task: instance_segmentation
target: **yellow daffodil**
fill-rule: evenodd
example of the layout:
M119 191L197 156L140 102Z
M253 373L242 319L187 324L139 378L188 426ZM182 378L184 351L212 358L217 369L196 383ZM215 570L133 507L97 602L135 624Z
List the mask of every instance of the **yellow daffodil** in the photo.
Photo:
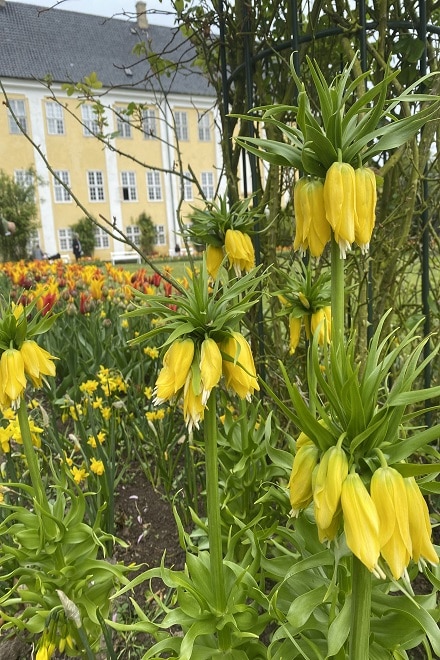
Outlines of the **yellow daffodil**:
M99 476L103 475L105 471L105 468L102 460L98 460L93 457L92 457L90 461L90 470L95 474Z
M4 408L12 407L17 408L20 402L20 399L26 387L25 367L23 357L20 351L10 348L3 352L0 359L0 405Z
M220 246L208 245L206 249L206 264L207 270L209 274L213 279L217 279L218 272L222 263L224 256L223 248Z
M290 495L290 501L293 515L297 516L301 510L308 506L313 499L312 480L313 472L318 462L319 452L318 448L311 441L305 443L298 449L293 462L292 470L288 486Z
M161 370L157 379L154 392L155 396L154 403L159 404L171 398L184 386L194 355L194 343L192 339L188 338L174 341L165 354L163 362L164 366Z
M255 254L253 245L250 236L240 231L241 230L227 229L225 236L225 249L229 262L230 267L233 267L237 275L240 276L242 272L249 272L255 265Z
M379 537L381 554L389 566L395 579L399 579L403 574L410 560L412 548L409 526L407 497L405 484L402 475L393 468L387 466L378 468L372 476L370 490L372 498L379 516Z
M348 459L343 449L337 446L333 446L328 449L322 457L316 472L313 487L313 495L315 519L319 529L328 530L340 506L340 502L342 487L344 481L348 474Z
M77 466L73 466L70 470L73 476L75 483L80 484L89 476L85 468L78 468Z
M45 376L55 376L56 368L53 360L56 358L32 340L25 340L20 349L20 353L23 359L25 372L30 378L35 388L36 387L42 387L42 378Z
M251 350L249 344L241 333L237 332L232 332L230 336L220 344L220 348L221 352L230 359L223 358L222 365L223 373L225 377L226 385L237 393L240 398L250 400L251 396L255 390L259 390L254 362Z
M334 232L335 238L339 245L341 256L345 258L347 250L349 250L355 239L356 213L355 194L356 194L355 173L353 168L350 164L342 162L334 162L327 171L324 186L324 198L326 214L327 219Z
M220 350L217 343L212 338L207 338L202 342L201 349L200 371L202 384L202 402L205 406L211 391L218 383L222 374L222 358Z
M412 545L412 558L417 563L421 560L425 560L435 564L439 563L439 558L431 540L432 532L428 507L417 483L414 477L404 478L405 487L408 503L408 508L409 528Z
M345 535L348 547L359 560L372 572L378 573L377 565L380 553L379 528L379 518L376 507L361 479L357 473L351 473L346 478L342 486L341 495L341 502L343 514Z

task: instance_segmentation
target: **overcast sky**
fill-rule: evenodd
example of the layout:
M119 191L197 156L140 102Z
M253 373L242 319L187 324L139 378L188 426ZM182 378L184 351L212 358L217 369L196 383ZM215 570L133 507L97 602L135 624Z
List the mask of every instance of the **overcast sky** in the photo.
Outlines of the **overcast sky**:
M15 0L27 4L33 4L38 6L51 7L57 6L58 9L63 9L102 16L110 17L114 16L123 18L123 11L127 12L129 17L134 16L136 0L29 0ZM148 18L151 23L162 25L174 25L174 16L170 14L172 10L172 6L170 0L146 0Z

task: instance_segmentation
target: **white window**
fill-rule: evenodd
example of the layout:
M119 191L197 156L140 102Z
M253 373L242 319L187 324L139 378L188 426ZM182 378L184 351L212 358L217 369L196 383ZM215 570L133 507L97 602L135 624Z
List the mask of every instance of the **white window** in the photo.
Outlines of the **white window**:
M123 138L131 138L132 134L131 130L131 126L129 122L125 120L121 117L117 117L117 125L118 137Z
M46 112L47 126L48 134L53 135L62 135L65 133L64 124L64 116L63 109L58 103L52 102L46 102Z
M137 225L130 225L126 227L126 235L129 240L135 245L138 247L140 246L140 242L141 234L140 227Z
M82 115L83 131L83 136L90 137L99 133L99 124L95 113L92 105L86 105L81 106Z
M104 249L109 247L109 237L107 233L101 228L99 227L95 227L95 248L100 249Z
M104 192L103 175L102 171L88 171L87 173L89 194L89 201L104 201L105 197Z
M199 114L198 123L198 133L199 141L211 141L210 114L209 112L203 114Z
M137 201L136 177L135 172L129 171L121 171L122 197L122 201Z
M155 225L154 230L155 228L155 237L154 244L157 245L165 245L166 241L165 234L165 226L163 225Z
M193 188L191 180L191 175L189 171L185 171L183 174L184 177L183 182L183 190L184 200L189 201L193 200Z
M207 200L212 200L214 196L214 178L212 172L201 172L201 187L204 195Z
M149 139L157 137L156 118L155 109L147 109L143 110L142 117L142 129L144 133L144 138Z
M54 194L55 202L60 203L66 202L70 202L71 198L69 193L63 186L58 179L57 180L54 176L53 180L54 190ZM55 170L54 172L61 181L70 187L70 176L68 171L64 170Z
M15 183L19 185L24 188L28 188L34 185L34 178L32 172L29 170L24 170L20 169L14 171L14 177Z
M189 137L188 124L188 119L187 112L177 111L175 114L175 124L176 136L178 140L184 141L188 141Z
M9 102L12 111L15 115L20 125L24 131L27 131L27 124L25 104L24 100L10 100ZM8 113L9 125L9 129L10 133L15 134L21 134L21 131L14 118L10 112Z
M58 236L59 248L61 252L64 252L72 250L72 230L68 228L63 229L58 229Z
M148 171L147 174L147 187L148 197L149 201L161 201L162 199L161 181L160 176L160 172L156 171Z

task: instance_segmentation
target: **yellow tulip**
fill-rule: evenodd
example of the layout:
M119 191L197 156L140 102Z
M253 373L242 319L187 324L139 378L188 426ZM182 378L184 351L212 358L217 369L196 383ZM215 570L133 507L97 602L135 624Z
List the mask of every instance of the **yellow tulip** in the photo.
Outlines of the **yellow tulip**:
M16 409L20 402L20 398L26 387L26 381L23 358L19 350L11 348L3 352L0 359L0 405L5 408L11 407Z
M218 272L223 260L224 255L223 248L218 246L208 245L206 249L206 264L207 270L209 274L213 279L217 279Z
M313 487L313 495L315 519L319 529L324 530L330 527L340 505L341 492L343 483L348 474L348 459L343 449L337 446L332 446L324 454L317 469Z
M422 559L435 564L439 563L439 558L431 540L432 532L428 507L417 483L414 477L404 478L404 481L408 502L409 527L412 544L412 558L417 563Z
M32 382L35 387L42 387L42 376L55 376L56 370L53 360L56 359L51 354L41 347L34 340L25 340L20 349L24 364L25 373L29 376Z
M361 479L357 473L351 473L346 478L342 486L341 495L341 500L344 522L344 527L347 545L356 557L372 572L377 572L377 564L380 553L379 528L379 519L376 507Z
M305 443L297 451L294 459L290 479L288 484L293 515L297 516L299 512L310 504L313 498L312 483L312 475L318 461L319 451L317 447L312 443Z
M302 322L300 317L295 317L291 316L289 319L289 330L290 340L289 351L292 356L298 346L300 339L300 334Z
M201 354L200 369L202 385L202 402L205 406L213 387L218 384L222 374L222 358L220 350L217 343L212 338L207 338L202 342L201 349Z
M324 198L326 214L327 219L334 232L335 239L338 243L340 248L341 256L345 258L347 250L349 250L355 239L356 213L355 193L356 195L355 173L353 168L350 164L341 162L334 162L327 171L324 186Z
M373 474L370 488L371 496L379 516L379 537L381 554L389 566L395 579L401 578L410 560L412 548L409 526L408 509L408 504L405 484L402 475L395 469L387 466L379 468Z
M363 253L367 253L375 222L375 212L377 199L376 182L376 178L373 171L369 168L362 167L355 170L356 200L355 240Z
M220 351L231 359L223 358L222 365L223 373L227 386L235 391L241 399L250 399L255 390L259 390L254 362L250 346L244 337L238 332L233 332L230 336L220 344Z

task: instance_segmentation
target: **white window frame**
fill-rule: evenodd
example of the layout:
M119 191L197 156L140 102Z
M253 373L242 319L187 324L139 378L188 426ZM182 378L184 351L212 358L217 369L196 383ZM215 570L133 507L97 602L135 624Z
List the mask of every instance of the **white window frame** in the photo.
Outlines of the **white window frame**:
M54 199L55 203L68 203L72 201L69 193L55 177L53 177L53 181ZM54 170L54 172L64 183L70 187L70 176L69 171L65 170Z
M211 119L209 111L204 113L199 113L198 118L198 135L199 141L206 142L211 142Z
M21 169L14 170L14 182L24 188L28 188L34 185L34 176L30 170Z
M180 141L188 141L189 139L188 112L184 111L176 111L174 116L175 124L176 138Z
M155 139L158 135L157 131L156 112L154 108L144 109L142 112L142 128L144 135L144 139Z
M109 236L105 231L105 230L100 227L95 227L94 233L94 237L95 241L94 245L96 249L108 249L110 245Z
M60 252L72 251L72 230L69 228L62 228L58 230L58 241Z
M121 201L138 201L136 179L136 173L132 171L121 171Z
M159 171L155 170L151 170L146 172L147 186L147 190L148 200L152 202L158 202L163 200L162 193L161 176Z
M117 119L117 126L118 136L116 137L121 138L128 139L132 138L132 129L131 125L128 121L123 119L123 118L118 116Z
M87 172L87 180L89 195L89 202L101 202L105 201L104 178L103 172L98 170L91 170Z
M100 132L99 124L95 113L92 105L88 104L83 104L81 107L82 118L83 128L83 135L86 137L92 137Z
M214 176L212 171L201 172L201 188L203 192L204 196L207 200L212 200L214 197Z
M135 245L140 248L141 240L141 231L139 225L128 225L125 230L127 238Z
M193 199L193 185L191 181L187 179L192 177L189 171L186 171L182 174L184 175L183 184L183 197L185 201L192 201Z
M58 103L51 101L46 101L46 112L47 130L49 135L65 135L64 115L64 111L62 107Z
M154 225L154 230L155 234L154 241L154 245L166 245L166 236L165 225Z
M17 118L18 122L25 132L27 131L27 121L25 99L10 99L9 102L12 110ZM8 108L9 130L10 134L20 134L22 133L19 126L16 122Z

